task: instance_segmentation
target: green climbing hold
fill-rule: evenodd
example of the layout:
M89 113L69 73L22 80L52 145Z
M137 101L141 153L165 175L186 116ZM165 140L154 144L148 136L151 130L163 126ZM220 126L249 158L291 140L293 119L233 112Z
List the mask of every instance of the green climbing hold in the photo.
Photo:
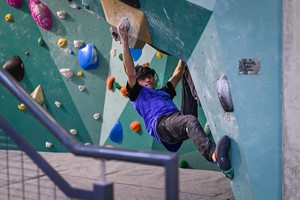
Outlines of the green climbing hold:
M183 160L180 160L179 163L179 167L182 168L188 168L188 164L187 161Z
M230 168L229 170L223 171L223 173L227 178L231 180L232 178L233 180L234 174L234 168Z
M44 42L42 38L40 37L38 40L38 44L41 46L45 45L44 44Z
M206 122L204 126L204 130L206 134L206 135L210 135L211 133L211 131L208 123Z
M123 60L123 54L121 52L119 55L119 58L122 62Z
M114 87L120 90L122 87L119 83L115 82L113 84Z

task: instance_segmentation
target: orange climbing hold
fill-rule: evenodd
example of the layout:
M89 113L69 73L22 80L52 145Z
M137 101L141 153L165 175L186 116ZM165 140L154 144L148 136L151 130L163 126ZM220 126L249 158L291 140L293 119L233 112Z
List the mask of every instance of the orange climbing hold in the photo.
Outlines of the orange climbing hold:
M123 96L127 96L126 86L122 86L120 90L120 92L121 92Z
M112 76L109 76L106 80L107 88L108 90L112 90L113 88L113 84L115 80L115 77L111 75Z
M130 125L130 129L134 130L135 132L139 132L141 129L141 124L137 121L133 121Z

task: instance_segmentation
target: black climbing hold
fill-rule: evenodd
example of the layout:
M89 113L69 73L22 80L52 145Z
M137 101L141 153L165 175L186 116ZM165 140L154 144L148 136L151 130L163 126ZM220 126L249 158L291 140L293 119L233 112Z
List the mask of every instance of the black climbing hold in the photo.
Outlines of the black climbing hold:
M4 69L18 81L19 81L23 80L24 76L24 65L20 57L16 55L12 57L3 65L3 69Z

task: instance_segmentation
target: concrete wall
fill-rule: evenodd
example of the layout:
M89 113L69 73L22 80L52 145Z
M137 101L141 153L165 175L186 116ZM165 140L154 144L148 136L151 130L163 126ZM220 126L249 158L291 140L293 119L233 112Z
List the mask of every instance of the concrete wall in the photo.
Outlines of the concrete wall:
M300 98L300 91L299 89L300 81L299 77L300 73L299 67L300 63L300 21L299 10L300 12L300 1L296 0L285 0L283 3L283 72L283 199L287 200L298 199L300 198L300 173L299 175L300 167L300 145L299 147L300 139L299 135L300 129L300 125L299 121L300 117L300 104L299 106Z

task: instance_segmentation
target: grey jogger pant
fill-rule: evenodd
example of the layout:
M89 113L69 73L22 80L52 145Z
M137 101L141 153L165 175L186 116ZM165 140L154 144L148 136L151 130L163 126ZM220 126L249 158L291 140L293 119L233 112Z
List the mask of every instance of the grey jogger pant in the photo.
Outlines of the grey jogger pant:
M156 128L159 136L162 141L170 144L185 140L189 138L191 139L200 152L208 161L212 161L212 155L216 147L214 143L210 141L196 117L192 115L185 115L180 112L176 112L167 116L163 116L158 119Z

